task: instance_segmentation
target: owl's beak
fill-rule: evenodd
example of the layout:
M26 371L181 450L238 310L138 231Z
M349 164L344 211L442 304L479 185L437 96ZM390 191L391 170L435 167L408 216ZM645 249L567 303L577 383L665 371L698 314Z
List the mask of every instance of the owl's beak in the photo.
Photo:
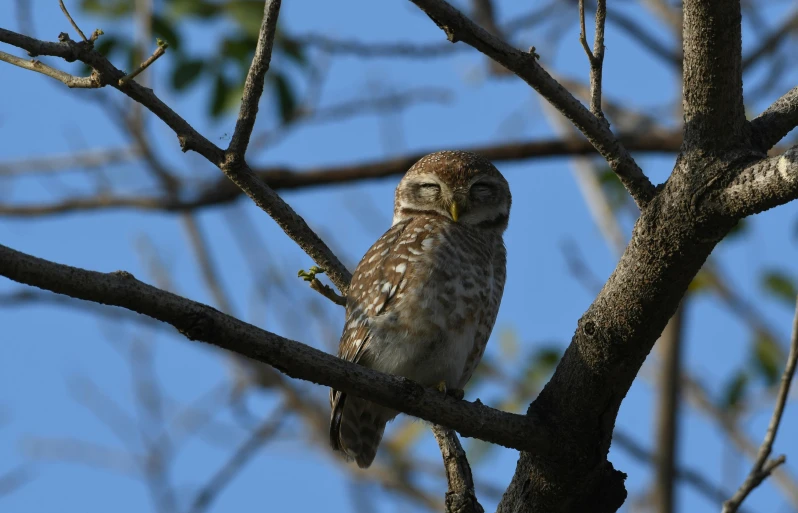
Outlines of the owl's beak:
M457 223L460 213L462 212L462 208L460 204L456 201L455 201L450 204L449 209L451 216L452 220Z

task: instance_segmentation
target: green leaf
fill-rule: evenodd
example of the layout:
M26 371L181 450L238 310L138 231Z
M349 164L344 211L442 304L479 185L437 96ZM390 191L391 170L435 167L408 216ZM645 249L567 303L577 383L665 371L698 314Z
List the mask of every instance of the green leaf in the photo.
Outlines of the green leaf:
M212 117L217 118L228 111L239 106L242 95L243 85L230 82L222 73L217 73L214 83L211 99L210 113Z
M107 57L118 47L119 47L120 43L118 39L112 36L104 36L96 43L94 48L103 55Z
M292 60L296 63L302 66L307 65L307 60L305 55L304 48L299 42L288 37L282 36L278 29L275 40L275 45Z
M702 270L693 279L688 287L688 293L696 293L701 292L705 290L713 283L713 279L710 274Z
M218 73L215 78L211 98L210 113L212 117L218 117L223 113L225 106L226 99L229 93L230 86L223 75L224 74Z
M224 5L228 15L239 24L244 33L255 38L258 36L264 13L264 2L261 0L231 0Z
M84 0L81 4L81 8L85 11L90 13L113 18L116 18L128 15L133 12L134 3L128 0Z
M781 365L782 353L780 348L774 340L764 334L759 334L755 340L753 346L753 353L752 357L755 370L765 381L768 386L773 386L779 381L781 372Z
M170 5L170 14L177 19L186 16L195 16L200 18L207 19L216 16L222 6L215 3L199 0L171 0Z
M204 60L198 59L187 59L179 62L177 64L173 70L172 77L172 86L177 90L182 90L194 83L198 79L204 68L205 63Z
M747 394L749 379L748 374L743 370L739 370L734 376L726 385L724 390L722 407L725 409L734 409L738 407Z
M173 50L180 50L181 38L170 21L165 18L158 15L152 15L152 29L155 36L169 42Z
M779 271L774 270L770 270L765 272L762 278L762 285L765 291L777 298L787 303L791 306L795 304L798 293L798 288L792 278Z
M228 38L224 39L221 46L223 55L233 59L244 69L248 69L251 63L252 58L257 42L256 38L246 37L236 37L234 38Z
M599 181L606 193L611 207L615 210L624 205L629 199L628 193L615 172L611 168L607 167L599 171Z
M297 103L296 98L288 80L284 74L277 72L272 75L275 86L277 95L276 99L279 114L283 123L290 123L294 117Z
M519 342L517 334L515 330L507 328L500 330L498 341L501 356L505 359L513 361L517 358L519 346Z

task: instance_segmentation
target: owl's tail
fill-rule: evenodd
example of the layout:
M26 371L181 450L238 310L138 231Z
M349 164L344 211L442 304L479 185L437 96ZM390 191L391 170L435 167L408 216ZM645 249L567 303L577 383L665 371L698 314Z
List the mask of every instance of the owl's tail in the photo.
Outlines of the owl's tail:
M398 412L356 397L334 391L331 395L332 409L330 425L330 442L333 449L344 453L348 459L354 459L360 468L368 468L372 463L383 435L386 424L396 416Z

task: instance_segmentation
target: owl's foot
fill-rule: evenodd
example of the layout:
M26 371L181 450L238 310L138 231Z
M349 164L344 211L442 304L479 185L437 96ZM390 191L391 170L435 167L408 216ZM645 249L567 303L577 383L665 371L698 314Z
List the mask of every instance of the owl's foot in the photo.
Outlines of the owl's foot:
M464 396L464 389L448 389L445 381L442 381L437 384L435 388L439 391L456 399L457 400L462 400Z

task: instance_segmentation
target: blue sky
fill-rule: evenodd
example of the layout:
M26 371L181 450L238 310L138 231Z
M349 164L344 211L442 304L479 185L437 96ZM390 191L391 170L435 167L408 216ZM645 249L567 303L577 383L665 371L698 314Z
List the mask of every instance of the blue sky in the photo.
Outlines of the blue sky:
M92 511L138 512L152 510L146 490L137 479L82 465L30 458L31 437L86 440L125 451L122 441L70 395L70 383L87 378L133 416L135 412L128 365L120 350L139 337L155 351L155 372L170 397L179 404L190 403L227 380L229 367L218 353L165 330L141 328L138 324L98 320L95 316L51 305L0 308L0 474L28 461L34 479L14 494L0 499L0 509L14 513ZM451 58L425 61L334 59L322 96L323 105L355 99L376 88L440 87L452 90L453 100L445 105L421 104L385 119L369 114L338 123L303 126L252 159L253 165L287 164L300 169L383 158L403 153L553 136L535 92L518 79L486 80L484 59L474 52L462 52ZM524 355L545 344L566 345L593 296L568 271L560 249L563 241L576 241L592 272L604 280L613 269L615 257L597 230L577 188L567 159L547 159L500 165L514 192L513 210L507 236L509 278L495 332L514 330ZM199 217L237 314L267 329L330 350L335 344L343 318L336 306L326 305L293 276L313 263L259 209L242 200L234 206L204 210ZM188 297L212 304L177 216L128 210L26 219L0 218L0 241L7 246L58 262L100 271L126 270L143 280L156 283L140 250L152 245L170 272L172 289ZM124 145L126 140L96 101L97 91L70 90L42 76L2 63L0 74L0 162ZM211 511L317 510L353 512L351 478L323 445L307 443L299 422L293 420L219 496ZM282 196L326 239L350 268L389 224L395 178L340 187L287 192ZM754 217L745 237L722 243L714 254L734 285L760 310L786 341L793 312L761 292L759 271L774 267L798 277L797 203ZM285 0L280 22L294 33L314 32L366 41L442 41L442 32L409 2ZM686 367L716 395L749 354L751 332L709 294L692 301L687 312ZM611 26L607 30L604 92L629 107L653 109L673 100L679 86L677 77ZM750 468L746 458L734 458L718 427L686 405L679 456L685 465L699 469L714 482L735 488ZM212 475L246 434L242 430L222 449L195 439L180 451L171 474L182 498ZM235 117L213 122L206 115L207 88L199 87L184 93L170 92L157 63L150 73L159 96L210 139L225 146ZM2 202L50 202L67 191L89 193L92 183L75 173L0 181ZM655 398L650 379L657 367L646 365L622 406L616 425L650 448L653 438ZM585 81L588 67L573 22L559 45L547 44L553 34L534 30L525 36L551 70ZM284 285L260 291L269 299L257 300L257 279L230 232L229 221L246 216L265 242L265 253L248 257L283 277ZM161 159L188 177L216 178L220 173L196 155L180 153L174 133L154 118L147 127ZM509 482L518 456L512 450L496 449L475 470L479 479L501 486ZM52 40L69 28L55 2L31 0L36 36ZM613 447L609 459L629 476L626 487L633 493L649 485L651 471ZM798 455L798 410L790 402L775 449L791 457ZM107 170L113 182L128 192L149 187L137 165L128 163ZM791 511L769 480L749 500L752 511ZM190 23L190 49L214 48L221 27ZM641 156L638 161L656 184L667 178L673 157ZM381 511L406 511L410 506L374 485L362 485ZM765 430L772 401L767 400L742 424L758 444ZM716 507L684 486L679 489L679 511L716 511ZM252 394L250 409L261 418L277 407L271 394ZM303 308L318 303L333 326L304 321ZM0 3L0 27L17 29L12 1ZM437 463L436 446L427 432L417 454ZM504 1L500 19L509 19L527 9ZM776 23L790 6L784 1L763 17ZM103 30L132 32L132 24L101 22ZM636 6L623 6L648 29L653 25ZM498 403L496 389L474 390L485 402ZM798 83L798 74L793 67L778 94ZM0 293L21 290L18 285L0 278ZM271 123L269 106L265 107L256 132ZM425 484L442 498L445 484L438 481ZM79 15L84 30L91 30L99 21ZM502 359L495 336L488 354ZM758 113L774 96L748 108ZM486 511L495 507L495 501L482 496ZM326 395L322 387L307 387L308 393ZM749 80L754 85L763 75L756 70ZM122 100L116 91L102 91L114 100ZM790 458L786 468L798 472Z

